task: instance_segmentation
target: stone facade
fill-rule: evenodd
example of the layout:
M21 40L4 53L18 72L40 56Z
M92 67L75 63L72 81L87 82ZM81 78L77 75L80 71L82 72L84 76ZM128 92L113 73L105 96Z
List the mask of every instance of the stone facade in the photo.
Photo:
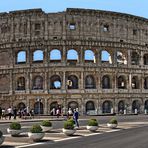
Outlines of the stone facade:
M6 108L9 106L17 106L17 108L23 108L27 105L37 113L49 114L52 108L60 106L66 114L69 107L74 108L78 107L81 114L90 113L95 113L99 114L106 113L117 113L125 111L128 113L133 113L137 109L139 113L144 113L144 109L148 109L148 20L144 18L126 14L98 10L78 9L70 8L63 12L53 13L46 13L39 9L16 11L5 13L0 13L0 106ZM104 53L108 54L108 59L103 58ZM40 54L40 58L34 58ZM74 57L67 57L71 55ZM58 86L55 85L57 82Z

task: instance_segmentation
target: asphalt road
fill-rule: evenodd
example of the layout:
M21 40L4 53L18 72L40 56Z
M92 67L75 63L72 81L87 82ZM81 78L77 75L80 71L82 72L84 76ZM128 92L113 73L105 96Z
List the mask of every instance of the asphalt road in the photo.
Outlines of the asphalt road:
M47 148L51 148L49 147L56 148L147 148L148 142L148 126L144 126L146 127L141 127L132 129L124 130L118 132L106 133L98 135L86 137L84 137L73 139L66 141L57 142L53 143L51 142L44 144L33 146L29 147L32 148L42 148L40 147Z

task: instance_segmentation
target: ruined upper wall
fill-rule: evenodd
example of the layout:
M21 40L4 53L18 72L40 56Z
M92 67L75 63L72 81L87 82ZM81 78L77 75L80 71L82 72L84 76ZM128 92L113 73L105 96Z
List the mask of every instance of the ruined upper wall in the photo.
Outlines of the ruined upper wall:
M46 40L90 40L101 41L122 42L136 44L143 45L147 44L148 40L148 19L140 17L121 13L106 11L96 10L82 9L68 8L65 12L51 13L46 13L40 9L35 9L16 11L12 11L8 13L0 13L0 43L18 42L23 41Z

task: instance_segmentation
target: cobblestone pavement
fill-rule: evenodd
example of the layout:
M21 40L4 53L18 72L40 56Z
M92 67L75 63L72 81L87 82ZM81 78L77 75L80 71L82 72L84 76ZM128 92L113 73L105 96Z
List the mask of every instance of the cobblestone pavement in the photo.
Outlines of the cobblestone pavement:
M15 147L19 148L23 147L27 147L33 145L39 145L45 143L52 143L60 141L73 139L76 138L82 138L86 136L89 136L97 134L103 134L109 132L115 132L126 129L138 127L143 126L147 124L148 124L148 122L125 122L123 123L119 123L118 128L114 129L111 129L109 128L104 124L99 125L99 127L97 131L93 133L87 130L86 127L87 126L82 126L77 129L75 134L72 136L67 136L62 133L62 129L53 129L49 132L47 132L45 133L45 137L39 142L35 143L29 139L29 138L26 131L25 133L25 129L24 132L19 135L21 136L15 137L11 137L10 134L3 135L5 136L5 140L3 144L2 143L2 148ZM30 126L23 126L22 129L30 128Z

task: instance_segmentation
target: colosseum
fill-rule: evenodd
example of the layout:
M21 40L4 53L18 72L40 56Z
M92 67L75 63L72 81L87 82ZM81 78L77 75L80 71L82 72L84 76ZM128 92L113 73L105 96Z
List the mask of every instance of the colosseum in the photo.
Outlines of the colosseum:
M7 108L10 106L15 106L19 109L27 107L34 110L35 114L41 114L48 115L53 108L61 107L65 114L69 108L78 108L81 114L93 114L97 115L101 114L118 113L135 113L136 110L139 113L147 113L148 109L148 19L128 14L98 10L83 9L67 8L66 11L54 13L46 13L40 9L33 9L0 13L0 107Z

